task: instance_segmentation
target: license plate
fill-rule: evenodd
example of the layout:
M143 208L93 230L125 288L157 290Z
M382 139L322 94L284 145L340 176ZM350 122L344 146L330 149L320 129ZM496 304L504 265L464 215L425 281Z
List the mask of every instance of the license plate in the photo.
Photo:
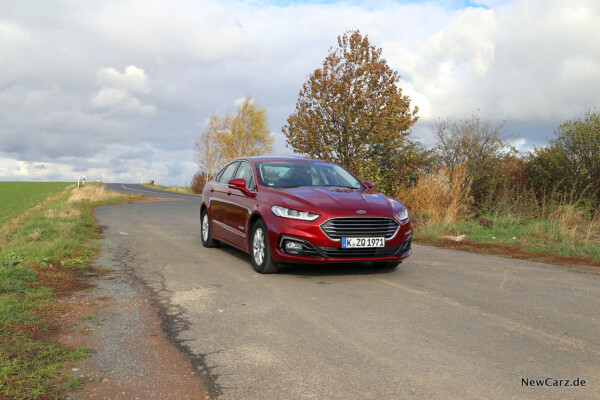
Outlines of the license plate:
M385 247L385 242L383 237L377 237L375 238L371 237L369 238L342 238L342 248L361 248L380 247Z

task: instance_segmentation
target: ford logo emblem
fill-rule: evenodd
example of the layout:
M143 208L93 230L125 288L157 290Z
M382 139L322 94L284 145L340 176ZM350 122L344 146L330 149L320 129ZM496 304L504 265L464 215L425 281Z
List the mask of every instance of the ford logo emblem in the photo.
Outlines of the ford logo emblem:
M357 210L356 213L360 214L364 214L367 212L364 210Z

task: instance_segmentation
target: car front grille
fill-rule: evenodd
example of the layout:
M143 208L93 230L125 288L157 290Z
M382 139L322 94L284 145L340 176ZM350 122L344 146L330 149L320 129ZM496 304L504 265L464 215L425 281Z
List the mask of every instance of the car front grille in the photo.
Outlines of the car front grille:
M344 237L384 237L388 239L392 238L399 228L399 224L392 218L378 217L347 217L345 218L334 218L328 220L321 225L321 229L330 239L339 240Z

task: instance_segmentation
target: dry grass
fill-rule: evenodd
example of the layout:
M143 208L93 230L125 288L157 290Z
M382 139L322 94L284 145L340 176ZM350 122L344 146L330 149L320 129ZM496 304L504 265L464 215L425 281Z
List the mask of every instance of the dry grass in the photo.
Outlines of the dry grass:
M60 209L62 210L52 209L48 210L45 214L45 217L48 218L53 219L58 218L62 219L81 216L82 212L80 210L70 207L67 209Z
M112 198L120 196L120 194L113 192L105 190L103 186L97 185L87 185L75 190L68 200L69 203L73 203L80 202L83 200L88 200L91 202L100 202Z
M595 211L590 221L587 225L584 230L585 234L585 241L600 241L600 206Z
M403 200L414 216L433 222L453 223L469 211L472 201L470 194L471 180L468 175L468 171L466 165L460 164L451 169L447 167L443 167L433 172L419 171L417 183L406 190L399 190L397 196Z

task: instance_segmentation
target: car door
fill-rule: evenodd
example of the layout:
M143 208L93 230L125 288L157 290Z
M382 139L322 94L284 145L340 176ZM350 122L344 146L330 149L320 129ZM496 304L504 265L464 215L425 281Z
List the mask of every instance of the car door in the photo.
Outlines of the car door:
M228 215L230 226L236 235L235 241L243 248L247 250L249 231L248 233L249 220L253 205L256 201L253 197L245 195L243 192L237 189L230 189L231 192L230 197L231 202ZM247 161L242 160L233 178L242 179L246 182L246 188L253 193L256 189L254 174L251 164Z
M211 194L211 200L209 205L210 215L212 222L211 226L213 234L220 239L231 242L237 242L236 236L232 231L228 222L231 205L230 194L232 189L229 189L227 184L233 177L240 163L238 160L225 167L222 173L218 176L214 186L214 190Z

